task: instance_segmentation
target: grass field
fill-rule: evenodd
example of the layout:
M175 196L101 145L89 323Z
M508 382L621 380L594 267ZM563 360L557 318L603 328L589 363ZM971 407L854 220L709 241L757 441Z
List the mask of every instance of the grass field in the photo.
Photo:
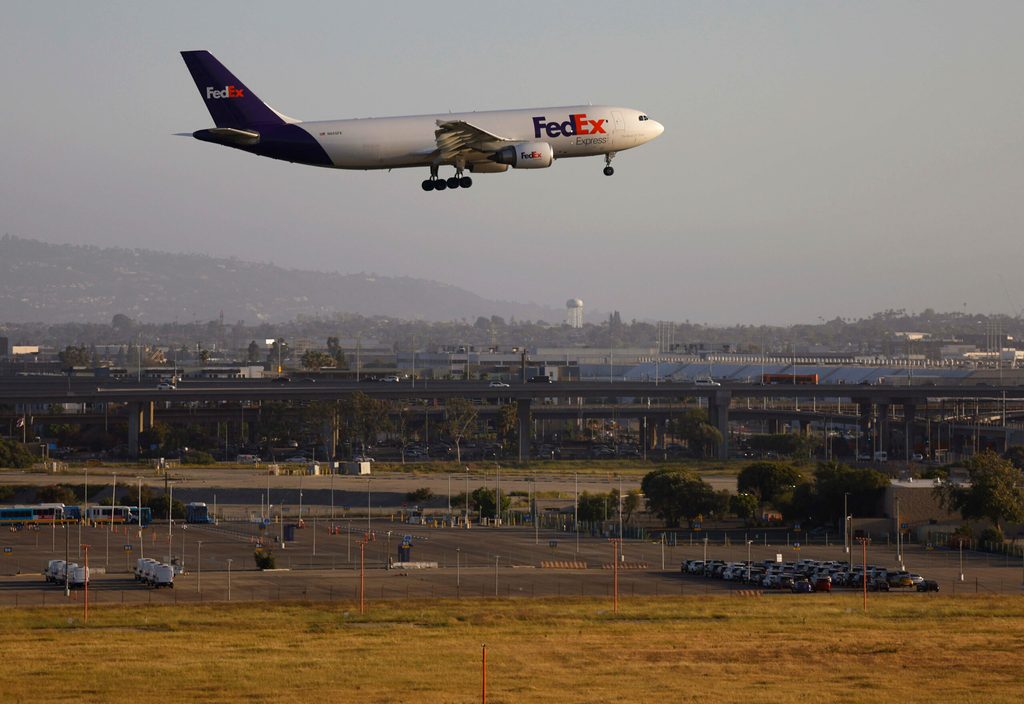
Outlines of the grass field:
M605 600L460 600L373 604L364 618L351 606L310 604L93 609L86 625L80 609L6 610L0 628L0 700L14 702L61 698L83 701L326 702L480 702L480 644L488 644L488 702L929 702L1020 702L1024 694L1024 600L1019 597L947 597L874 599L866 616L858 595L819 598L779 596L627 599L616 616Z

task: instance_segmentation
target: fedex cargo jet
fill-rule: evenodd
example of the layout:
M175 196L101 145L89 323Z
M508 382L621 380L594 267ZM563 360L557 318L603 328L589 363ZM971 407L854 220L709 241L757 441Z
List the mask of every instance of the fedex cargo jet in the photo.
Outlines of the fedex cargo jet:
M217 127L192 132L195 138L259 155L308 165L357 170L427 167L431 176L421 184L425 191L471 187L472 179L464 173L500 173L510 168L527 169L544 168L561 158L604 155L604 175L614 174L611 162L616 153L647 143L662 134L664 127L639 110L621 107L588 105L447 114L305 122L285 116L264 103L207 51L186 51L181 54ZM439 178L440 166L454 166L454 177Z

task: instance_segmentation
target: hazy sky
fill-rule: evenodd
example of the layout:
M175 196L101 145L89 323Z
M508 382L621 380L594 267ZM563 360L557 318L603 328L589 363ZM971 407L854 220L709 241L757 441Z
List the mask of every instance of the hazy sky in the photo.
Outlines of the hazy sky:
M415 276L462 286L487 297L560 306L579 296L590 310L620 310L624 318L750 323L813 322L895 308L1018 313L1024 306L1024 55L1022 2L529 2L176 2L5 2L0 39L2 153L0 157L0 232L51 241L208 253L301 268ZM661 139L617 156L615 177L603 177L601 158L563 160L546 170L479 175L472 190L425 194L419 185L427 169L359 172L296 166L172 135L213 125L182 60L181 49L209 49L272 107L302 120L560 105L590 101L641 108L667 127Z

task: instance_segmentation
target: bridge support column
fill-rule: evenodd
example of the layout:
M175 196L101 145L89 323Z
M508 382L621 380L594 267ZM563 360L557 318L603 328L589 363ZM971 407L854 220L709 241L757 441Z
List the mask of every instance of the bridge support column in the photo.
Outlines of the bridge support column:
M527 398L517 399L518 463L526 463L529 458L531 435L530 413L531 399Z
M902 402L904 418L904 436L905 440L903 449L905 453L903 460L909 462L915 446L915 423L917 407L915 403L908 401Z
M144 402L141 407L140 420L140 430L143 431L151 429L154 424L154 411L155 403L151 401L149 402Z
M877 404L878 413L876 422L877 426L878 440L877 451L888 453L890 444L890 424L889 420L890 412L890 404L887 402Z
M141 404L136 402L127 404L128 416L128 454L131 459L138 459L139 455L139 436L143 413L142 412Z
M321 435L324 441L323 449L326 454L326 460L331 461L336 457L336 446L337 436L334 424L328 418L322 422Z
M724 390L719 390L709 397L709 417L711 424L718 429L722 437L718 450L718 458L723 460L728 459L729 445L729 421L728 412L731 401L731 392Z

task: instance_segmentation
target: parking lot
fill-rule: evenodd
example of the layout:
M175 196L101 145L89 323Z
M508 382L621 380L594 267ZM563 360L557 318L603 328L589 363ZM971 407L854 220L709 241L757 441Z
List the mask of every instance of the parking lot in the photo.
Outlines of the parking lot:
M0 603L7 605L66 605L63 586L45 584L41 572L50 558L85 563L84 544L89 544L89 566L93 570L89 602L133 604L239 600L286 600L357 601L359 594L360 543L368 530L366 517L348 519L307 521L282 548L278 526L272 525L262 532L256 524L243 521L215 525L154 524L141 532L132 527L51 526L0 531ZM370 523L371 540L365 544L365 592L367 600L445 597L611 597L615 548L608 538L559 530L475 526L469 529L405 524L396 520L373 519ZM727 541L720 535L680 534L675 545L647 540L625 540L622 547L619 575L620 596L735 593L790 594L789 590L768 590L759 585L680 572L685 560L753 561L849 560L842 545L778 545L763 537L759 542ZM938 583L941 593L1024 593L1024 565L1001 556L964 552L962 581L959 552L912 544L903 551L906 569ZM154 589L136 582L132 574L136 559L143 556L180 565L173 589ZM867 563L891 569L898 565L895 545L870 545ZM252 554L259 543L273 551L277 570L257 571ZM411 546L409 559L421 568L387 569L407 535ZM905 587L870 598L929 598ZM860 583L850 586L835 585L833 593L858 590ZM853 547L853 566L864 559L859 545ZM828 594L809 594L790 598L829 598ZM74 591L70 598L79 601L83 595Z

